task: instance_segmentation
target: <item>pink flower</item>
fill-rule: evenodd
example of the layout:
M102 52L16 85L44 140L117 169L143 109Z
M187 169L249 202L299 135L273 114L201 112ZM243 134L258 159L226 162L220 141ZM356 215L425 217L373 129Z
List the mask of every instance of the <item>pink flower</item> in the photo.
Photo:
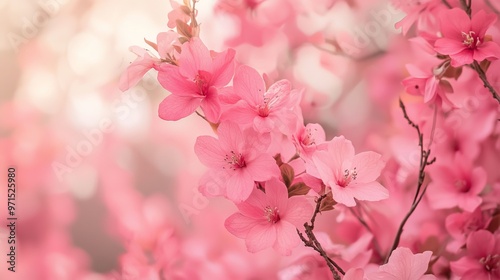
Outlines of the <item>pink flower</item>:
M237 237L245 239L246 245L249 252L257 252L267 248L272 247L277 251L284 255L290 255L292 249L301 242L295 228L302 228L304 223L311 218L313 210L312 206L304 196L295 196L288 198L287 188L282 182L274 178L265 183L265 193L258 189L254 189L247 201L237 205L240 212L232 215L226 220L225 225L228 231Z
M210 136L201 136L197 138L195 145L195 153L203 164L211 168L210 174L215 182L211 184L212 190L216 185L223 190L222 192L214 191L210 191L213 193L225 193L226 197L236 203L246 200L254 188L254 181L265 181L280 175L280 171L274 159L270 154L261 152L266 149L269 143L265 143L259 142L258 135L252 130L241 131L238 125L231 123L221 123L218 129L218 140Z
M433 102L431 103L437 102L440 106L443 102L453 107L453 105L446 95L446 93L452 93L453 91L451 84L447 81L439 78L430 71L428 72L423 71L414 65L408 64L406 67L411 76L403 80L402 84L405 88L406 92L413 95L419 95L424 97L424 102L426 103Z
M354 199L370 201L378 201L388 197L388 191L379 183L375 181L379 176L385 164L381 158L381 155L371 151L360 153L356 155L351 141L347 140L342 136L331 139L326 151L321 150L315 152L312 156L313 167L310 163L307 167L307 172L314 176L321 178L324 183L331 188L334 200L347 206L355 206L356 203Z
M368 280L425 280L438 279L432 275L424 275L427 270L430 259L432 255L432 251L427 251L417 254L413 254L409 248L399 247L393 251L388 263L379 267L378 271L368 274Z
M160 59L154 56L144 48L136 46L130 47L130 50L139 57L128 66L126 72L120 77L119 84L119 88L121 91L125 91L136 85L151 68L159 69L160 64L167 62L168 63L172 63L175 57L175 47L178 43L178 34L172 31L159 33L157 36L157 44L147 41L145 41L159 53Z
M444 37L435 41L435 47L436 51L442 54L450 56L452 66L457 67L471 63L475 60L479 62L486 59L490 60L499 58L500 52L500 46L494 42L486 40L485 35L487 30L497 19L495 15L486 13L482 9L478 12L470 19L462 9L456 8L443 12L441 19L441 31Z
M464 280L487 279L500 279L500 234L492 234L491 232L484 230L480 230L470 234L467 239L467 248L466 255L457 261L451 262L450 264L452 272Z
M318 147L318 146L326 141L326 138L324 130L321 125L314 123L310 123L305 126L301 125L292 137L292 140L299 154L304 157L310 157Z
M447 246L447 249L450 251L455 252L464 245L469 234L476 231L480 229L485 229L490 222L491 218L489 215L485 215L481 210L479 206L474 212L452 213L446 218L445 225L448 232L453 239Z
M298 91L292 91L290 82L286 80L280 80L273 84L266 90L265 84L263 79L256 70L250 67L243 65L238 68L235 75L233 83L234 92L241 100L236 103L231 109L226 112L225 119L229 119L243 125L252 126L256 131L263 132L269 132L277 129L287 134L292 133L295 129L298 117L294 111L298 106L301 95Z
M431 166L429 173L432 180L428 187L427 194L426 194L430 204L434 209L443 209L452 208L457 206L466 211L472 212L481 204L482 199L479 195L486 185L487 179L487 175L482 167L473 167L472 162L461 154L457 154L454 161L450 164Z
M184 5L180 5L180 4L173 0L170 0L170 2L172 9L168 14L168 21L167 26L170 28L175 28L177 25L177 20L186 23L191 19L190 12L190 8Z
M212 56L208 49L199 38L192 38L191 41L187 42L182 45L181 53L177 61L178 66L166 64L161 65L158 76L158 80L163 87L172 93L163 100L159 107L159 116L165 120L178 120L191 114L200 106L204 113L207 120L213 123L217 123L220 116L220 104L218 94L218 89L228 84L232 77L234 72L234 66L233 62L235 51L231 49L227 50L222 53Z

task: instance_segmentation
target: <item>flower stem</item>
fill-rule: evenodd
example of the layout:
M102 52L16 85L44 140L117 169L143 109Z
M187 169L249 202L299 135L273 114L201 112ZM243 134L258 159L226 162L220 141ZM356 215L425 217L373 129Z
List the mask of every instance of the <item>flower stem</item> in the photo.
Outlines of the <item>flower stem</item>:
M398 247L402 233L403 233L404 227L407 221L411 216L424 196L427 189L427 186L422 189L424 183L425 177L425 168L435 162L436 157L429 161L429 157L431 152L430 147L424 150L423 139L423 135L420 129L420 127L411 120L408 115L404 103L399 99L399 103L404 115L404 117L408 122L409 125L413 127L417 131L419 143L420 151L420 162L418 180L417 188L413 202L410 209L403 219L398 228L394 241L390 250L384 262L387 263L393 251Z
M479 77L482 81L485 88L487 88L495 99L500 103L500 97L499 95L491 84L488 80L486 74L477 61L474 61L471 65L472 68L477 72Z
M336 262L331 259L322 247L320 243L317 239L313 232L315 224L315 220L317 215L320 211L321 204L322 200L328 196L324 194L317 199L316 204L315 210L311 219L310 222L306 222L304 225L305 231L307 238L298 230L297 231L298 235L305 245L307 247L311 247L316 251L323 257L327 264L335 280L340 280L339 271L342 275L346 275L344 271Z

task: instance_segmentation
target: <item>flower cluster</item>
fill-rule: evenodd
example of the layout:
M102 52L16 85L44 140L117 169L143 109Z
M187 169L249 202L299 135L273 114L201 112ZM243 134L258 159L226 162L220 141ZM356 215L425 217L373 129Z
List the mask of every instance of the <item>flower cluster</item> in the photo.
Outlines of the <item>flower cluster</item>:
M174 10L168 15L170 31L158 34L157 43L146 42L158 52L159 58L137 47L131 49L139 56L128 68L120 81L121 90L125 90L136 84L148 70L157 70L159 83L169 93L159 105L158 114L162 120L175 121L196 114L212 128L214 134L197 136L194 150L200 162L208 169L199 184L199 190L205 197L223 197L234 204L238 211L225 219L224 227L233 235L244 240L248 251L254 253L271 248L283 255L298 256L280 272L281 279L431 279L450 276L466 279L500 279L499 182L497 157L500 149L498 138L498 89L491 81L500 79L491 69L500 67L493 61L500 57L500 47L491 35L499 31L494 13L485 11L487 5L475 7L468 1L415 1L400 8L408 15L396 24L410 40L405 41L405 51L394 51L394 62L404 55L408 77L401 77L402 87L397 91L375 86L368 90L372 95L379 87L397 94L384 97L395 101L401 94L400 107L388 106L396 129L387 129L387 146L373 144L374 151L355 152L354 143L342 135L326 137L333 133L318 123L306 123L303 102L307 90L293 74L280 72L262 75L244 59L236 59L246 43L264 48L269 36L283 31L289 41L291 50L295 50L294 42L313 44L323 51L325 47L333 48L334 55L347 54L338 40L301 31L298 39L296 16L307 16L313 8L304 3L299 4L286 1L221 1L216 6L216 12L236 16L241 26L240 35L225 42L232 47L219 52L209 49L199 35L201 27L196 20L196 1L173 5ZM335 7L338 1L312 1L322 7ZM373 77L389 79L383 75L403 76L397 70L388 74L378 71ZM328 229L315 227L316 219L327 220ZM274 7L281 7L276 14L270 13ZM384 66L384 60L374 62ZM321 62L328 66L328 58ZM302 241L304 248L297 248Z

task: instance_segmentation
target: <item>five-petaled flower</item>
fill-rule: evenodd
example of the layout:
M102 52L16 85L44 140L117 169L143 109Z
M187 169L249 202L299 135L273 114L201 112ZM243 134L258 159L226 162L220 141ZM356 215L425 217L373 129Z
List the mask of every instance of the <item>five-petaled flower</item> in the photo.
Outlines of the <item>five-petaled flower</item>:
M486 230L479 230L472 233L468 236L466 245L467 251L466 255L457 261L451 263L451 269L453 273L465 280L484 279L500 279L500 234L493 234Z
M313 210L312 206L304 196L293 196L289 198L286 186L282 182L275 178L265 183L265 193L259 189L254 189L250 197L244 202L236 205L240 212L233 214L226 220L225 225L228 231L238 237L245 239L247 248L249 252L257 252L267 248L272 247L283 255L290 255L293 248L297 246L300 242L296 229L301 228L305 222L311 218Z
M213 123L217 123L221 114L220 103L218 93L219 89L227 85L231 79L234 73L234 61L235 50L229 49L222 53L212 55L208 49L199 38L193 38L182 45L181 53L177 61L178 66L169 64L162 64L159 69L158 80L163 87L172 93L163 100L159 107L159 116L165 120L178 120L191 114L200 106L204 113L207 120Z
M474 60L479 62L488 59L488 60L497 59L500 55L500 47L497 43L488 40L485 35L488 28L493 25L497 18L495 15L486 13L482 10L479 11L470 19L462 9L456 8L443 12L441 19L441 30L443 37L435 42L435 50L440 53L445 55L449 55L451 59L451 65L457 67L472 63Z
M370 201L378 201L388 197L388 191L379 183L375 181L379 176L385 164L380 155L374 152L363 152L356 155L351 141L346 140L343 136L332 138L328 146L327 150L318 150L312 156L312 163L307 164L307 172L321 179L325 185L331 188L334 200L349 207L357 204L354 199Z
M296 110L300 101L301 95L299 91L291 89L291 83L287 80L280 80L271 85L267 90L263 79L256 70L248 66L242 65L237 70L233 82L234 93L240 100L227 111L224 118L232 120L242 125L253 127L256 131L263 132L268 132L278 130L287 134L292 133L296 130L297 118Z
M259 142L257 133L250 129L242 131L236 123L224 122L218 128L218 139L210 136L201 136L197 138L195 145L195 151L201 162L212 169L210 170L212 179L216 181L214 184L223 190L217 192L225 195L226 197L236 203L246 200L254 188L254 181L266 181L280 174L279 168L271 154L264 153L267 148L266 141Z

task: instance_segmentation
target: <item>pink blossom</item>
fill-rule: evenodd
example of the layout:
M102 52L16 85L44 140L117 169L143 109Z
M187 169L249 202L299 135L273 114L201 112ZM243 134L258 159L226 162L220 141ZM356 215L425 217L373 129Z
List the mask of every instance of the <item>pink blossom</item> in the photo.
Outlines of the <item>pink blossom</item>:
M392 253L388 263L379 267L378 271L368 274L368 280L425 280L438 279L432 275L424 275L427 271L430 259L432 255L432 251L426 251L422 253L413 254L409 248L399 247L392 252Z
M270 179L275 176L279 176L280 172L278 167L272 155L262 152L267 148L266 144L258 141L256 133L252 130L241 131L238 125L231 123L222 123L218 128L218 139L210 136L201 136L197 138L195 145L195 153L203 164L211 168L211 172L215 183L212 183L212 189L216 186L220 186L227 198L236 203L246 200L254 188L254 181L265 181Z
M440 105L444 102L445 103L450 106L454 106L453 105L445 93L452 93L453 90L449 82L436 76L430 71L426 72L421 70L417 66L409 64L406 67L411 76L403 80L402 84L405 88L406 92L413 95L418 95L423 96L425 103L433 103L435 102Z
M500 47L496 42L489 41L485 38L485 34L489 27L493 25L497 18L494 14L489 14L481 10L470 19L462 9L454 8L443 12L441 18L441 31L444 37L435 41L435 47L436 51L442 54L450 56L452 66L457 67L471 63L475 60L479 62L486 59L490 60L498 58L500 53Z
M426 30L431 29L434 27L436 20L436 14L441 10L446 8L440 1L430 0L423 0L419 1L397 1L402 6L400 7L405 13L406 11L406 16L401 20L395 24L396 29L402 28L402 34L406 35L413 25L416 23L418 30Z
M228 231L240 238L245 239L246 245L249 252L257 252L267 248L272 247L277 251L284 255L290 255L292 249L301 242L295 228L302 228L304 223L311 218L313 208L304 196L295 196L288 198L287 188L282 182L274 178L265 183L265 193L258 189L254 189L250 197L244 202L237 205L240 212L232 215L226 220L225 225Z
M321 125L314 123L310 123L305 126L300 126L293 136L292 134L292 140L297 150L298 154L304 157L310 157L319 146L326 141L326 138L324 130Z
M158 71L160 64L167 62L172 62L176 54L174 46L178 45L178 34L172 31L162 32L157 35L157 44L147 41L159 54L159 58L156 57L147 50L141 47L136 46L130 47L130 51L137 55L137 59L128 66L124 74L120 77L119 84L119 88L121 91L125 91L137 84L141 79L150 69L154 68Z
M212 56L208 49L199 38L193 38L188 42L183 44L180 55L177 62L178 66L167 64L162 64L159 71L158 80L163 87L172 93L163 100L159 107L159 116L165 120L178 120L191 114L200 106L204 113L207 120L213 123L217 123L220 116L220 103L218 95L218 89L223 87L228 84L233 75L234 67L233 61L235 53L232 49L227 50L222 53Z
M491 218L490 218L481 211L479 206L475 211L471 212L455 213L450 214L446 219L445 225L448 232L453 239L448 245L447 248L450 251L456 252L460 248L466 243L466 240L470 233L476 231L480 229L485 229L490 222Z
M375 181L379 176L385 164L380 155L374 152L363 152L355 155L354 147L350 141L341 136L332 139L326 151L321 150L315 152L312 156L312 164L309 164L307 170L311 175L321 178L324 183L331 188L334 200L347 206L356 206L355 199L370 201L378 201L388 197L388 191L379 183Z
M486 185L487 180L486 173L481 166L473 167L472 162L461 154L457 154L452 164L430 166L429 173L432 180L428 187L427 194L426 194L430 204L434 209L443 209L452 208L457 206L464 210L471 212L475 210L481 203L482 199L479 195Z
M241 99L232 108L227 111L224 118L232 120L246 126L252 126L256 131L263 132L269 132L277 129L287 134L295 131L298 116L294 111L300 100L301 94L295 90L291 90L291 83L286 80L281 80L274 83L266 90L265 84L263 79L254 68L242 65L238 68L234 78L233 85L234 93Z
M500 279L500 234L493 234L486 230L480 230L470 234L467 239L467 246L466 255L458 260L450 263L452 272L464 280L487 279Z
M176 21L178 20L182 22L186 23L190 20L191 16L186 12L189 11L189 7L180 4L173 0L170 0L170 2L172 9L168 14L168 21L167 26L170 28L175 28L177 25Z

